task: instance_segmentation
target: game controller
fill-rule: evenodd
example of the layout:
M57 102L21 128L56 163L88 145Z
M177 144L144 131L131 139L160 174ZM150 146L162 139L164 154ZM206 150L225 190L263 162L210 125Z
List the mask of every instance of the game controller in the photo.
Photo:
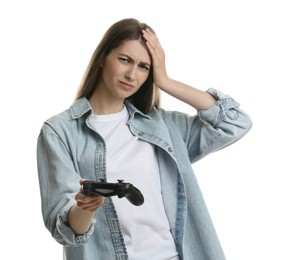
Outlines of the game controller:
M130 183L126 183L122 180L118 180L118 183L110 183L106 182L103 178L101 181L95 181L85 180L82 185L83 193L87 196L94 194L98 194L105 197L115 196L117 195L119 199L125 197L129 202L136 206L141 206L144 202L144 198L142 194L139 189L138 189L131 184Z

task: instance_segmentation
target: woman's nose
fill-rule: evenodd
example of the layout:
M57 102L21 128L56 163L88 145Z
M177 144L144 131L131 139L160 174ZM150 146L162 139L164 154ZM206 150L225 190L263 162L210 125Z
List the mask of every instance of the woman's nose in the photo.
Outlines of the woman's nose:
M125 78L129 80L134 80L136 77L136 69L138 68L134 67L131 67L125 74Z

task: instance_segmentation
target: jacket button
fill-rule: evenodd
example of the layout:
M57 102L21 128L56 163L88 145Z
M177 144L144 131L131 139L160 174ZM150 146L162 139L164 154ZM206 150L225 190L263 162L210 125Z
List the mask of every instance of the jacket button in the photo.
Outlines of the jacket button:
M143 132L139 132L138 134L139 136L143 136L144 133Z
M174 151L173 150L170 146L168 149L168 150L170 153Z

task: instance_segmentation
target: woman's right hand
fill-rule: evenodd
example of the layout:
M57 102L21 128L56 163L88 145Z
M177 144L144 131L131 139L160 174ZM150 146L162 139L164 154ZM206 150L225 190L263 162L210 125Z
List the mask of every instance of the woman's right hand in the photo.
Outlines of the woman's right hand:
M79 191L75 196L76 203L71 208L68 215L68 225L72 228L74 232L78 235L86 233L89 229L93 221L92 220L95 213L103 204L104 202L104 197L96 194L94 195L89 196L85 196L82 187ZM82 178L80 181L80 185L82 186L82 184L84 180Z
M77 208L81 209L83 211L94 212L103 205L104 201L104 197L100 195L96 194L90 195L88 196L84 195L83 190L81 187L80 190L75 196L76 204ZM80 184L82 187L82 185L85 180L83 179L80 180Z

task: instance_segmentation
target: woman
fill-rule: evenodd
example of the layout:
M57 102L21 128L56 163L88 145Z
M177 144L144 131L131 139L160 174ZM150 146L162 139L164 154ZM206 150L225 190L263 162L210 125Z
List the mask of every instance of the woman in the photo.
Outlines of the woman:
M248 115L239 109L239 104L230 97L214 89L203 91L169 78L165 68L165 54L156 35L149 26L134 19L123 19L110 27L95 51L85 74L74 103L69 109L51 118L45 122L38 137L37 158L43 217L45 225L55 239L64 246L64 259L70 260L89 259L158 259L219 260L225 258L194 174L191 165L208 154L234 143L246 134L253 125ZM120 199L116 196L104 198L97 194L89 196L84 195L81 185L85 179L98 181L102 179L113 183L120 179L133 184L141 191L145 199L143 206L135 206L124 199ZM159 108L159 93L160 89L197 109L198 114L191 116L178 112L169 112Z

